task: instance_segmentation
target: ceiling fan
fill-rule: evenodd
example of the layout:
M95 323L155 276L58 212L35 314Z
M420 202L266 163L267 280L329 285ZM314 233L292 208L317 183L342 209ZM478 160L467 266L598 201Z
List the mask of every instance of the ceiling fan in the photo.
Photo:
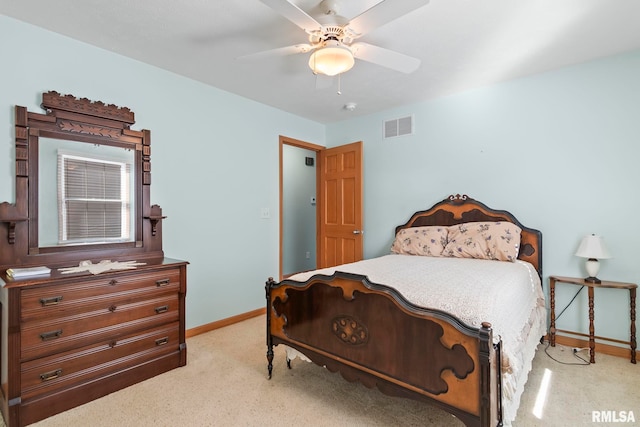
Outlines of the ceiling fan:
M316 18L311 16L294 4L287 0L260 0L265 4L304 30L308 35L308 43L304 43L265 51L247 57L261 57L273 55L287 55L312 52L309 59L309 66L314 73L332 76L343 73L351 69L357 59L372 63L405 73L411 73L419 67L421 60L384 48L355 40L381 26L413 11L427 4L430 0L383 0L351 20L339 15L339 0L322 0L319 7L324 13Z

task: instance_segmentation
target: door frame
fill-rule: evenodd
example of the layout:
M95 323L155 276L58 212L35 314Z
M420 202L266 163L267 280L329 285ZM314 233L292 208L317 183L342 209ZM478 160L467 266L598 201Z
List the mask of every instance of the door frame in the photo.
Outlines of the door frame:
M318 237L320 222L318 212L321 212L320 208L322 202L318 196L319 192L319 180L320 162L318 153L327 148L323 146L280 135L279 138L279 259L278 264L279 280L283 280L283 257L284 253L283 248L283 207L283 146L287 145L314 151L316 154L316 224L316 266L320 255L319 252L319 241Z

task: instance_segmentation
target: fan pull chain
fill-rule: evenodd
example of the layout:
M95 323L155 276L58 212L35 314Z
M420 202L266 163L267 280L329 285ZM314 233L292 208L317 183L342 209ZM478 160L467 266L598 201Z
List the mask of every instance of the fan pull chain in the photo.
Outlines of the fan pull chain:
M341 73L339 74L338 75L338 89L337 94L340 95L342 94L341 89L341 75L343 73Z

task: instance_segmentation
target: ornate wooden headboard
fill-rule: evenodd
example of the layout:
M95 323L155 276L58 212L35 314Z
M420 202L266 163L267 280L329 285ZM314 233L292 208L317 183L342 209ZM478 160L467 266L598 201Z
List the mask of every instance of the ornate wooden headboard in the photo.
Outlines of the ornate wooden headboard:
M417 212L404 224L396 227L396 233L403 229L413 227L437 225L449 226L468 222L489 221L507 221L518 225L522 230L518 258L533 264L542 279L542 234L539 230L527 227L520 223L514 215L507 211L492 209L480 202L465 195L456 194L450 196L427 210Z

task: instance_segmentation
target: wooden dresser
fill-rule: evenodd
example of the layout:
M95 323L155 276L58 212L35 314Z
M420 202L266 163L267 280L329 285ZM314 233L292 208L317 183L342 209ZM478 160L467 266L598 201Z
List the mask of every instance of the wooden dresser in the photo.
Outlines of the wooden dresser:
M151 262L134 270L114 271L94 275L87 273L61 274L55 271L46 276L13 281L4 275L0 276L5 283L0 293L2 308L2 324L0 332L2 343L2 382L10 427L26 425L71 408L169 370L186 364L185 322L186 262L165 259L161 262Z
M151 204L151 131L130 129L135 120L134 113L127 108L50 91L42 95L43 114L27 111L26 107L15 106L15 203L0 202L0 376L0 410L8 427L24 426L186 364L185 307L187 262L165 258L162 243L162 225L165 217L160 206ZM70 273L64 269L78 266L85 261L95 264L132 261L139 265L131 269L117 269L110 263L98 264L99 275L87 271ZM6 271L21 272L34 267L48 267L51 273L19 279L9 278Z

